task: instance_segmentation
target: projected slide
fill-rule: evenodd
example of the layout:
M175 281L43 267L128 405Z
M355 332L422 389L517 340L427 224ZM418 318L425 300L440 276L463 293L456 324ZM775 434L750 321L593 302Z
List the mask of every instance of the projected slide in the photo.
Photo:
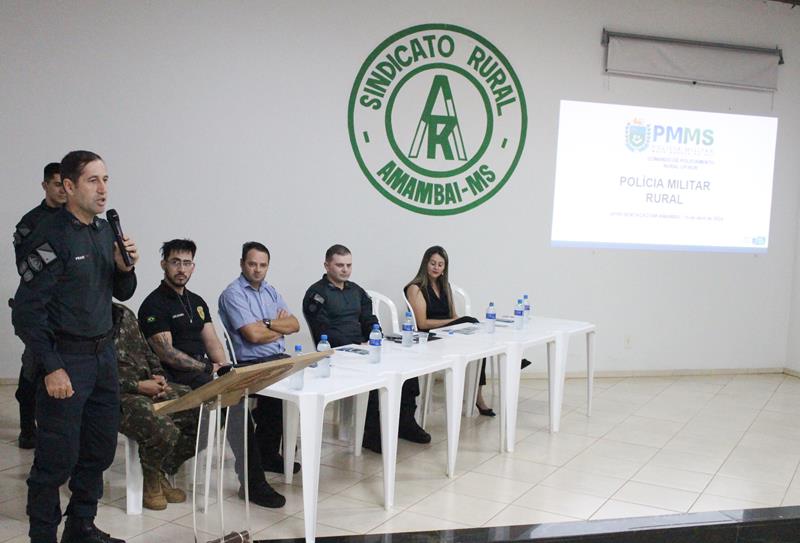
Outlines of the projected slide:
M765 252L768 244L777 119L773 118L567 101L562 101L560 111L554 204L551 244L555 246L742 252Z

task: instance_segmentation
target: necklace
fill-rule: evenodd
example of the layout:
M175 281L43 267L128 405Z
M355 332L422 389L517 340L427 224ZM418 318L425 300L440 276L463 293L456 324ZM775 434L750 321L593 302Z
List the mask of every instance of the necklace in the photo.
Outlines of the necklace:
M179 300L182 306L185 310L187 314L189 319L189 323L192 324L193 322L193 315L191 309L188 293L186 291L186 302L184 302L182 295L178 295Z

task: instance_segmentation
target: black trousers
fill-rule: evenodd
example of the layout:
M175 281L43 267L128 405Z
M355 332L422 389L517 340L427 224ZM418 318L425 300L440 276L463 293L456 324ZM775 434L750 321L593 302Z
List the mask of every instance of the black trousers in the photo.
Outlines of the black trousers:
M103 487L102 473L112 464L115 455L120 416L120 404L116 357L112 346L108 345L102 353L90 355L60 354L72 384L74 395L66 399L54 399L47 394L43 374L37 380L36 400L37 444L33 463L28 480L28 514L30 518L29 535L33 543L43 542L51 543L56 541L56 532L62 517L58 488L68 480L71 496L66 514L74 517L91 519L96 516L98 500L102 497Z
M25 374L25 367L32 362L26 359L33 357L26 347L22 357L23 366L20 370L17 389L15 393L15 397L19 404L20 429L22 434L34 434L36 429L35 418L36 392L36 383L28 378Z
M256 407L251 412L256 425L255 432L255 437L261 452L262 458L267 459L279 454L283 431L283 402L279 399L258 395ZM254 360L240 361L240 365L248 365L289 358L290 356L284 353L274 355Z
M417 405L416 398L420 394L419 379L415 377L405 381L401 390L400 419L400 428L411 421L414 417ZM379 395L378 390L371 390L369 396L365 425L365 436L371 434L378 434L380 430Z

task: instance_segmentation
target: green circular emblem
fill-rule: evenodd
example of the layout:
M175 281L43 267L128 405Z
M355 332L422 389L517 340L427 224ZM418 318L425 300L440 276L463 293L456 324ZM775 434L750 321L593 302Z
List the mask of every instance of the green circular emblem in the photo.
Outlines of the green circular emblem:
M360 167L372 185L388 199L412 211L433 215L457 214L471 209L489 199L501 189L513 173L523 150L527 125L526 103L518 78L504 55L483 37L465 28L444 24L428 24L408 28L389 37L373 51L362 65L351 91L348 109L348 125L351 144Z

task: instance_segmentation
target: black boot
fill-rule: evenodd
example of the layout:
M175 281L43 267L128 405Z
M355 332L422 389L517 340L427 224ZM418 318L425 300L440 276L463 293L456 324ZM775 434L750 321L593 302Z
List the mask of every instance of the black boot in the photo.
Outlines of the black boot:
M424 444L431 442L431 436L422 428L417 423L414 414L416 411L416 405L401 406L398 437L416 443Z
M115 538L100 530L95 526L93 518L81 518L68 516L62 536L61 543L126 543L121 539Z
M285 497L276 491L265 481L252 486L248 496L251 503L267 508L280 508L284 506L286 502ZM245 499L244 487L240 487L238 494L240 499Z

